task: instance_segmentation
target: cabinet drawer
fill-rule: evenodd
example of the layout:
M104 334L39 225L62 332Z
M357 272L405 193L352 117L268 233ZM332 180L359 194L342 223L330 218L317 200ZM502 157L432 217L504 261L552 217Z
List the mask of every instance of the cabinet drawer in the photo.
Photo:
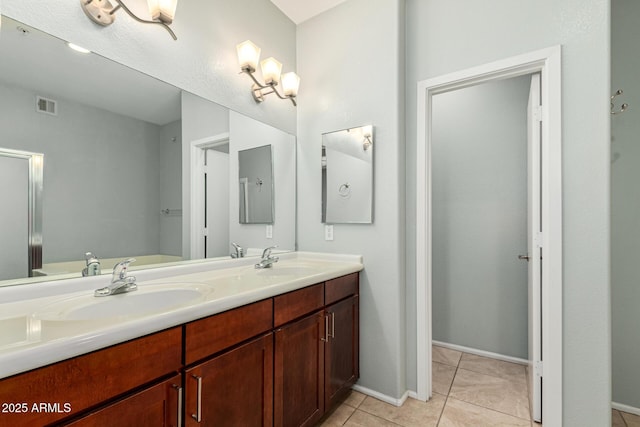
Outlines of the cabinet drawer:
M181 425L178 417L182 417L181 410L181 392L182 376L178 375L166 381L134 394L91 413L71 423L63 425L70 427L94 427L114 425L116 419L118 427L155 427L159 426L174 427Z
M269 330L273 327L273 303L271 299L267 299L190 323L186 324L185 347L185 363L188 365Z
M329 280L325 282L325 304L328 305L340 300L349 296L358 294L359 278L359 273L352 273L335 279Z
M114 346L8 378L0 381L0 402L26 402L29 409L26 413L1 414L1 425L22 426L47 425L55 421L77 414L82 411L170 373L179 371L181 367L181 351L182 335L181 326ZM41 412L32 410L34 404L51 404L48 409Z
M274 298L274 317L275 327L277 327L321 308L324 306L324 282L316 285L311 286L287 293Z

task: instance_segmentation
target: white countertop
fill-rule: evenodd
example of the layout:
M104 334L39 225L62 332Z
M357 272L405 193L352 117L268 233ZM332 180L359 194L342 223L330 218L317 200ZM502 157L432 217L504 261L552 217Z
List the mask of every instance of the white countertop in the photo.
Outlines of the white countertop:
M106 275L0 288L0 379L15 374L63 360L194 320L347 274L362 271L362 256L298 252L278 254L280 260L270 269L254 269L257 258L228 259L136 271L132 273L137 277L138 290L130 293L98 298L93 296L94 290L109 284L111 275ZM122 315L113 317L109 309L125 310ZM158 310L153 301L157 300L162 308Z

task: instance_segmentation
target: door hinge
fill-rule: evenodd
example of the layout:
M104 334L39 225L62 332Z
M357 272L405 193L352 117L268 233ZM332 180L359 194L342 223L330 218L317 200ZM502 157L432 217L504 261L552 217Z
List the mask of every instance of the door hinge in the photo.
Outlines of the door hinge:
M541 361L536 361L534 365L534 372L537 377L543 377L543 362Z
M539 106L534 107L533 116L535 121L542 122L543 118L543 112L544 114L543 106L541 105L537 105Z
M204 228L203 230L203 234L204 236L208 236L208 228Z

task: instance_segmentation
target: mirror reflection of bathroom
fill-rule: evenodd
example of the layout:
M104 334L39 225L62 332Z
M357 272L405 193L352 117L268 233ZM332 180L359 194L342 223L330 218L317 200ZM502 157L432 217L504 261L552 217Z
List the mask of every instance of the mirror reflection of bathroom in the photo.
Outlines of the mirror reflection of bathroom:
M295 250L295 136L230 110L226 107L95 54L70 50L65 41L2 15L0 43L0 149L42 154L44 159L41 202L42 232L36 236L42 259L34 258L29 250L33 245L24 233L19 244L2 247L15 249L11 263L8 255L0 257L0 286L81 276L83 271L110 274L115 263L125 258L137 258L131 269L147 268L158 264L216 257L229 257L234 241L244 247L262 248L276 244L284 250ZM264 230L247 225L242 230L237 220L237 151L267 144L272 144L276 166L274 183L281 183L289 200L278 200L272 239L266 239ZM195 208L190 150L193 142L225 133L229 141L227 158L209 178L209 213L217 213L207 218L207 247L204 242L204 223L191 220ZM16 165L24 180L19 197L27 201L29 183L24 160L4 157L2 162ZM86 90L100 80L109 81L109 91ZM0 215L1 224L15 223L6 209ZM100 263L100 268L86 268L94 260ZM216 154L211 149L207 155L210 164ZM19 266L9 274L9 264ZM4 236L0 229L0 241L9 241ZM8 172L9 167L0 166L1 172ZM42 64L46 64L47 72L42 74Z
M242 224L272 224L274 215L273 202L273 173L272 152L271 145L264 146L238 151L239 173L239 222Z
M330 224L341 223L373 223L373 215L373 125L369 125L333 132L322 134L322 222Z

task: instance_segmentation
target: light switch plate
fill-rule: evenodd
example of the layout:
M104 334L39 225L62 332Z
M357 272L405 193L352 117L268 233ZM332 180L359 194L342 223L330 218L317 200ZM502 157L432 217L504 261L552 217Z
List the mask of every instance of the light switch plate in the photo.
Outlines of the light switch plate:
M329 241L333 241L334 239L334 234L333 225L325 225L325 240Z
M273 225L266 225L266 238L270 238L269 239L273 238Z

